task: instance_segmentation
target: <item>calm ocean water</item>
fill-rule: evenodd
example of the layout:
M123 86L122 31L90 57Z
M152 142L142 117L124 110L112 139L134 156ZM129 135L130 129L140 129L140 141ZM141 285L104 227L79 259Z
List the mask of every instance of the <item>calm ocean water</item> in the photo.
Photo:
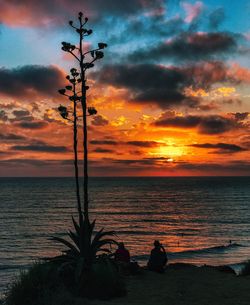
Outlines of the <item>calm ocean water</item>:
M166 247L169 254L170 262L188 262L198 264L237 264L250 258L250 177L179 177L177 178L91 178L90 183L90 203L92 219L96 218L98 228L104 227L116 231L118 240L125 242L132 255L143 264L146 260L155 239L159 239ZM75 215L75 186L73 178L0 178L0 292L2 293L13 276L18 273L21 268L25 268L38 258L58 254L60 246L53 244L48 238L53 235L63 236L71 225L71 215ZM228 245L230 239L233 245Z

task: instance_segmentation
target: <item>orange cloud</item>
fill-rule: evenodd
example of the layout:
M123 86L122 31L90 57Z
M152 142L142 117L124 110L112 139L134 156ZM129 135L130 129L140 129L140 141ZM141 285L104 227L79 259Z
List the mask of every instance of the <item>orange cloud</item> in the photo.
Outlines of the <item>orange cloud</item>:
M230 77L231 77L240 82L244 82L248 84L250 83L250 70L246 68L242 67L239 65L235 63L234 63L228 71L229 78Z

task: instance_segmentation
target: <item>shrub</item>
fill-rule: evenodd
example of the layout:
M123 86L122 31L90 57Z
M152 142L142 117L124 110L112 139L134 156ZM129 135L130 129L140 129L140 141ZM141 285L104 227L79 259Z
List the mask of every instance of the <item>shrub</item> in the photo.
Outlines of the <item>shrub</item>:
M108 299L115 297L126 295L125 285L117 269L115 264L107 255L99 257L88 272L85 272L81 279L77 283L75 276L75 270L69 265L65 268L61 269L59 264L51 263L42 263L38 262L31 266L29 270L20 272L20 273L9 287L5 297L5 305L69 305L67 304L73 305L79 297L83 297L103 299Z
M38 262L33 264L31 268L27 271L21 271L20 273L13 282L10 286L8 292L7 290L5 301L6 305L32 305L49 304L49 300L53 299L57 291L61 289L62 285L56 269L54 265L49 263L42 263Z
M84 276L82 280L80 293L85 296L91 298L108 299L114 297L118 297L126 295L125 284L121 276L118 271L118 269L114 261L110 259L106 254L101 257L99 257L93 265L89 273Z

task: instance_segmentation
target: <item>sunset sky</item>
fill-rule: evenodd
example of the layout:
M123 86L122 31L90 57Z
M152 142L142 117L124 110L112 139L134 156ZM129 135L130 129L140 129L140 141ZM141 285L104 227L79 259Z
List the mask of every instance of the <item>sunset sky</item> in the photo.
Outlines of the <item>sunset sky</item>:
M109 44L104 57L88 75L88 83L91 88L88 92L88 104L98 110L97 116L89 118L89 144L90 172L92 176L174 176L215 175L250 175L250 3L245 0L209 0L203 1L153 0L128 0L124 1L106 0L20 0L0 0L0 176L73 176L72 126L62 120L56 109L60 104L67 105L67 100L56 91L67 84L65 77L71 67L76 67L75 61L60 49L62 40L77 44L77 35L68 25L68 20L76 20L79 10L89 17L89 26L95 31L86 42L86 49L96 46L99 41Z

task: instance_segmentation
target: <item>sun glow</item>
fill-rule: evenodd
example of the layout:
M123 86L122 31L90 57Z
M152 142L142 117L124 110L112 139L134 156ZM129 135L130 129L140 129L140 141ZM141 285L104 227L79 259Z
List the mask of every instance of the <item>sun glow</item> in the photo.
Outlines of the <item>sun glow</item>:
M183 147L178 146L173 144L172 145L168 144L165 145L167 146L162 146L158 147L156 151L149 153L152 155L160 157L165 157L169 158L166 160L169 162L173 162L176 157L180 157L184 155L186 155L186 153Z

